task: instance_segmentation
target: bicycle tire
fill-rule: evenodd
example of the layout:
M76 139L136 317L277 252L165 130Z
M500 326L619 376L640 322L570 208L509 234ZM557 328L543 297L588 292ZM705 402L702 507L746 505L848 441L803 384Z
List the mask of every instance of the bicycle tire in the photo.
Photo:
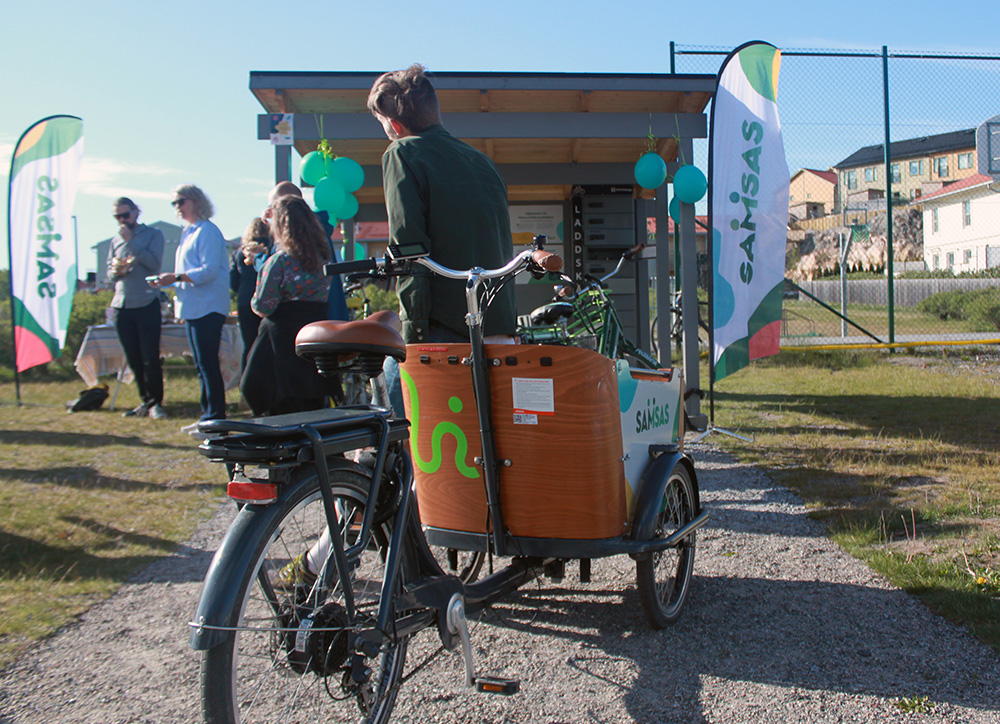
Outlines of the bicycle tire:
M203 653L201 670L202 704L205 721L211 724L256 721L361 721L373 724L389 721L403 673L408 641L403 637L392 639L366 664L373 672L356 692L345 690L350 684L350 657L347 652L347 629L335 630L339 620L346 623L337 576L329 591L315 591L316 628L332 629L318 645L306 643L307 653L296 654L300 632L290 611L307 596L304 585L291 592L271 591L279 606L269 603L258 573L262 571L269 581L292 557L308 549L327 527L318 480L313 474L283 501L251 513L272 516L262 535L245 543L255 549L254 562L242 579L236 604L229 620L238 630L230 632L222 643ZM352 571L355 606L365 620L373 620L377 612L392 517L375 528L372 547L363 552ZM344 521L358 521L363 512L370 480L361 473L346 469L330 470L332 492ZM411 556L402 556L400 578L405 581L412 573ZM249 629L285 628L282 632Z
M676 622L680 616L688 594L694 563L696 541L694 532L675 548L652 554L636 562L636 579L641 605L651 626L658 629L664 628ZM670 472L654 534L656 538L665 538L693 519L696 513L695 506L694 486L689 470L679 462Z
M443 572L456 576L465 584L473 583L478 579L486 557L486 553L481 551L467 551L444 548L437 546L429 546Z

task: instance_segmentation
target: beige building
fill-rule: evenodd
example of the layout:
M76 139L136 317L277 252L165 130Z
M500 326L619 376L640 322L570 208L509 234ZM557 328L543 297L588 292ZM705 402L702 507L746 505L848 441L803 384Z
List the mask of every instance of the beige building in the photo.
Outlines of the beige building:
M894 201L909 202L940 190L946 184L969 177L977 173L975 128L890 143L890 174ZM886 188L884 146L880 144L862 148L833 167L838 176L838 187L836 213L846 208L883 208Z
M789 199L789 214L799 220L822 217L834 212L837 197L836 193L838 177L836 172L832 170L822 171L814 169L803 168L796 172L790 180Z

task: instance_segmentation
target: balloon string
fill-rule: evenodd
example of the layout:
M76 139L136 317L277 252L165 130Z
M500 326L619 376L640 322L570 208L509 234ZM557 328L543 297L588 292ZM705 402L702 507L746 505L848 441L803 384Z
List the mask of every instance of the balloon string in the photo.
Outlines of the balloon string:
M686 159L684 156L683 148L680 141L680 137L679 120L676 112L674 115L675 121L676 133L674 137L675 142L677 145L678 154L679 154L682 165L687 165Z

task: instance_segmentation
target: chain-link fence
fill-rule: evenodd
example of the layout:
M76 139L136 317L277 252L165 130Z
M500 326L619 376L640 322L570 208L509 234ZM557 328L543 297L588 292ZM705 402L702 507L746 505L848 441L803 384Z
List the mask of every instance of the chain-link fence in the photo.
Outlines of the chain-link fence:
M1000 184L979 173L979 153L985 150L982 136L977 149L976 129L1000 113L1000 56L899 51L849 51L782 49L778 102L790 177L790 214L785 275L793 283L786 292L782 330L782 346L881 342L910 343L981 343L1000 339ZM678 73L716 73L730 49L672 44L671 68ZM708 141L697 142L693 162L707 169ZM1000 157L1000 124L993 141L993 156ZM883 151L887 132L891 146L888 165ZM886 223L891 209L891 235Z

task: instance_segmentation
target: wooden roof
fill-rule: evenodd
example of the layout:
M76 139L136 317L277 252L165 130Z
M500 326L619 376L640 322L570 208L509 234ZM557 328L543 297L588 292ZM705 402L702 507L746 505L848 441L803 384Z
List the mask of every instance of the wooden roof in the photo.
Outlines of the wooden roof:
M430 74L440 101L443 124L455 135L490 156L502 170L512 201L567 199L576 183L609 184L633 183L631 167L647 149L650 129L656 137L655 149L668 163L676 160L679 140L707 136L707 121L703 111L715 91L715 75L508 73L444 73ZM267 139L267 113L295 113L295 148L300 156L315 149L320 138L329 139L336 154L352 158L366 168L366 183L357 196L362 203L382 203L380 158L388 144L380 125L366 109L367 94L379 73L295 72L251 71L249 87L265 111L258 119L258 138Z

